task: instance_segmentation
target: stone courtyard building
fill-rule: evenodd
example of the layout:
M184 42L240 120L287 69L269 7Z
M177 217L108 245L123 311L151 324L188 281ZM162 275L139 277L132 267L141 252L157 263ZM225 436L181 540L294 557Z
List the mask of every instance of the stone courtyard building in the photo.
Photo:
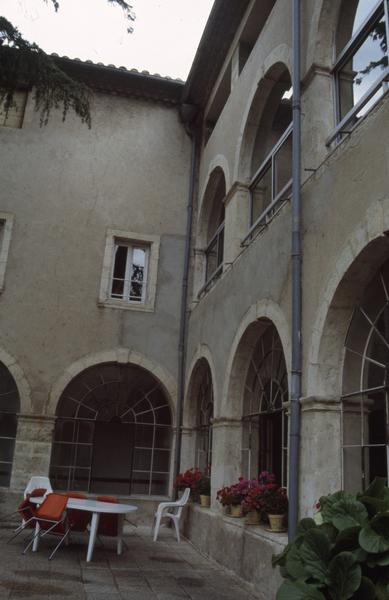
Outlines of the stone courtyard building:
M176 469L211 466L212 508L190 507L185 532L195 545L272 598L279 582L271 572L270 557L286 543L286 538L223 516L215 499L217 489L241 476L257 476L260 470L273 471L282 485L288 486L292 337L292 206L293 74L292 3L285 0L216 0L186 83L152 75L63 58L58 59L65 70L88 83L94 90L90 131L71 115L62 123L60 111L41 129L30 90L19 91L19 111L2 119L1 137L0 242L0 483L3 502L20 492L31 474L49 474L55 489L77 489L95 493L108 491L151 507L159 500L172 495ZM360 490L377 475L387 476L389 456L389 221L388 68L389 0L314 0L301 3L301 98L302 304L301 435L298 480L300 516L310 514L315 499L338 489Z

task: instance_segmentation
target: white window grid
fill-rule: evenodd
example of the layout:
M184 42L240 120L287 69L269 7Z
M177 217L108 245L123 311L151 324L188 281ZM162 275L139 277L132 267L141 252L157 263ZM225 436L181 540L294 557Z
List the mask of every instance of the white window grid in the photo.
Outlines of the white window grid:
M273 147L252 178L249 186L250 192L250 217L249 230L246 236L242 241L241 246L246 246L257 232L265 228L268 224L278 212L284 203L291 197L292 187L292 177L288 180L281 190L277 190L277 156L281 149L289 142L293 135L293 123L290 123L275 145ZM253 220L254 190L270 170L271 177L271 195L270 202L256 220Z
M127 241L115 240L115 247L112 267L110 293L110 298L118 300L123 300L127 302L137 304L146 302L148 275L148 270L150 251L150 246L141 244L132 243ZM114 277L114 272L117 252L120 247L127 247L125 274L124 278L118 278ZM132 277L132 272L134 264L134 253L136 250L140 250L144 251L144 262L142 282L138 281ZM141 297L131 296L131 287L133 283L141 283ZM112 290L114 281L123 282L123 294L115 294Z
M364 116L363 109L367 112L367 108L371 109L382 96L388 92L389 72L389 0L380 0L374 7L370 13L340 53L336 60L333 69L334 91L335 115L336 125L333 131L326 141L326 145L329 146L335 141L340 142L344 134L350 134L359 120L357 115L362 112L362 116ZM386 58L387 62L381 73L370 87L350 110L341 119L340 100L340 90L339 75L341 70L353 57L373 31L375 26L383 17L385 21L386 43ZM381 89L382 94L378 94Z

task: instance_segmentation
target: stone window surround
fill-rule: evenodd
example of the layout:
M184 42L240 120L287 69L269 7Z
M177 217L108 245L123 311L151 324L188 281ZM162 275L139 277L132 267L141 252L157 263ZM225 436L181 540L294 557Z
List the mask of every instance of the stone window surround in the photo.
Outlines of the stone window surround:
M12 233L14 217L11 213L0 212L0 293L4 292L5 286L5 274L8 257L9 249Z
M159 256L160 236L137 233L123 230L108 228L107 230L99 297L98 302L99 306L112 308L145 312L154 312L157 281L157 276ZM145 301L141 303L131 303L121 299L115 299L110 297L110 285L111 285L115 246L118 241L141 244L149 247L146 289L146 294Z

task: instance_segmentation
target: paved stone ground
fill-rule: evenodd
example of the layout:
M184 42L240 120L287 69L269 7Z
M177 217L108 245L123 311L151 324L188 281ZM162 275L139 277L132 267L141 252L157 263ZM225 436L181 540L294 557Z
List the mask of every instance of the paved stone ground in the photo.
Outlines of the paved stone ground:
M5 544L13 530L2 527L0 531L0 599L17 600L174 600L186 599L199 600L253 600L254 598L241 582L210 560L202 556L186 541L176 542L172 530L162 527L158 543L152 543L149 527L129 527L124 534L128 548L121 557L116 555L114 539L105 538L103 547L96 543L93 562L86 564L86 538L76 537L69 546L60 549L52 561L48 561L49 548L53 547L54 538L42 540L38 553L29 552L24 557L21 553L24 546L24 532L9 544Z

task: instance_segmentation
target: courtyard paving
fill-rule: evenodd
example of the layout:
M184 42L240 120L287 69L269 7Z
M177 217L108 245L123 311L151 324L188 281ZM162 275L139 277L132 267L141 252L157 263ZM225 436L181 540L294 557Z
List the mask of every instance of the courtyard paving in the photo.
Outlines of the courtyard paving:
M152 542L149 527L127 527L124 538L129 548L120 556L116 556L114 539L104 538L104 548L96 544L93 561L86 564L86 538L75 537L70 545L61 549L51 562L47 560L49 548L53 547L54 539L42 540L38 553L29 552L24 557L21 553L24 546L23 533L10 544L5 543L13 531L3 526L0 530L0 599L37 600L47 599L64 600L175 600L183 599L202 600L249 600L255 598L242 583L211 560L198 553L189 542L183 540L178 545L170 528L161 528L160 538L156 544Z

